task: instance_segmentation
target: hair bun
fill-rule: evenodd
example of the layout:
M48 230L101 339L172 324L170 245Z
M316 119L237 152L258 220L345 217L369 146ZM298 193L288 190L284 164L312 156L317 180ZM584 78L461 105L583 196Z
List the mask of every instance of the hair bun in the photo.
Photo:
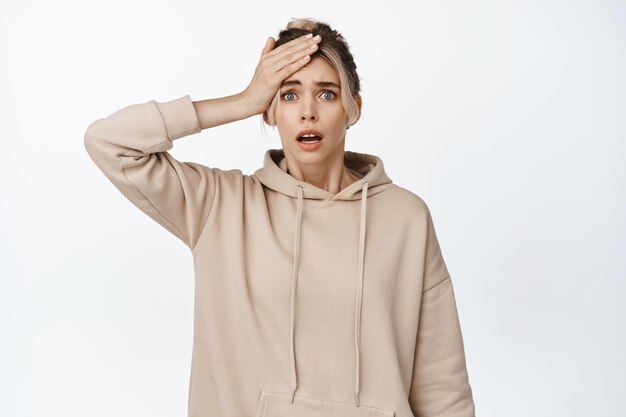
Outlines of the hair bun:
M312 31L317 28L318 24L315 20L307 18L293 18L287 25L286 29L299 29L307 31Z

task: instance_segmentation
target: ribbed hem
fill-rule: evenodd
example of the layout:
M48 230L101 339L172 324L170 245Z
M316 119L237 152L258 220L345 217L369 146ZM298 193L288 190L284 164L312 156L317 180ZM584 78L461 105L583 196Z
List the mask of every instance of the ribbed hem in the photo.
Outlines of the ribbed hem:
M171 141L189 135L200 132L202 130L192 101L189 95L184 96L167 102L155 102L163 118L165 125L168 138Z

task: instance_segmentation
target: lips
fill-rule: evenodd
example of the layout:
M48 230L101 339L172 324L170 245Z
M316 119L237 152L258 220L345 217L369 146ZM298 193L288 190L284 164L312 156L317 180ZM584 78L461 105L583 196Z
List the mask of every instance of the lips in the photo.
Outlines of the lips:
M318 131L314 129L307 129L300 131L297 135L295 139L298 140L304 135L307 134L311 134L316 136L321 140L323 137L323 135Z

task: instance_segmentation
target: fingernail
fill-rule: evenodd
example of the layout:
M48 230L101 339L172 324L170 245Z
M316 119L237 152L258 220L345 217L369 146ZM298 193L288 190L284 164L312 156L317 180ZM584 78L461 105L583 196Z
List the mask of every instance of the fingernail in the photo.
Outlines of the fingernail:
M316 35L313 39L314 40L319 40L320 39L320 35Z
M311 33L310 33L306 35L306 38L310 38L314 35Z

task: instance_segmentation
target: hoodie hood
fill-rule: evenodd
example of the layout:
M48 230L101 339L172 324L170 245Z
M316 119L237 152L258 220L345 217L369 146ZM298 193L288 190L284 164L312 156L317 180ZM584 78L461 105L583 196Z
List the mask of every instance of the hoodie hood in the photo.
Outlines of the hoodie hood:
M392 181L386 174L382 160L374 155L348 151L344 151L344 165L349 169L359 174L361 178L335 194L308 183L299 180L287 173L287 162L283 149L270 149L265 152L263 167L257 170L254 174L264 186L275 191L297 199L297 204L294 235L293 265L290 320L290 382L291 392L290 403L293 403L297 384L294 331L295 318L294 316L299 263L300 259L300 238L302 213L305 199L328 200L361 200L360 211L360 229L358 243L357 273L355 291L354 335L355 345L355 371L354 398L355 406L359 407L360 377L360 337L361 313L366 225L367 198L373 195L383 191L392 185Z
M306 182L300 181L287 172L287 162L283 149L270 149L265 152L263 167L257 170L254 174L261 182L265 186L277 192L296 198L298 197L298 186L302 187L304 199L331 200L361 200L364 185L367 181L367 197L383 191L393 182L386 174L382 160L378 156L350 151L344 151L344 165L363 177L336 194L330 192Z

